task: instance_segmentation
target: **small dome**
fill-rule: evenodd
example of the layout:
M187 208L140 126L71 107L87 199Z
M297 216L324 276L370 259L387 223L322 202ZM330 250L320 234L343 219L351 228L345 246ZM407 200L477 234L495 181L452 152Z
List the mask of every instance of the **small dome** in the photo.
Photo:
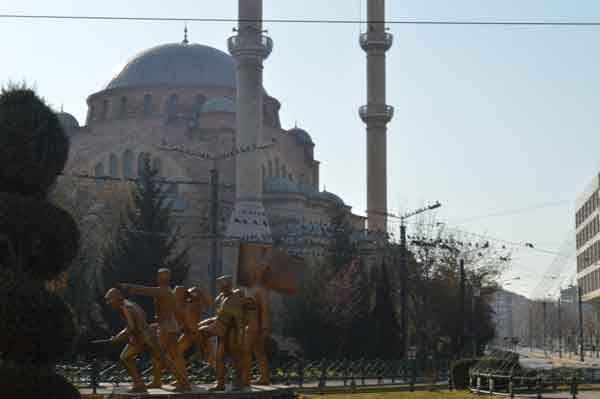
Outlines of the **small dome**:
M231 56L217 49L199 44L172 43L154 47L142 52L129 61L125 67L107 84L106 89L112 89L130 87L166 85L180 87L225 87L236 88L235 62Z
M290 130L289 133L294 134L296 137L296 143L299 145L314 145L314 143L309 133L302 129L296 127Z
M201 109L201 113L235 113L236 109L236 105L234 101L227 97L214 97L208 99L203 105Z
M67 130L79 128L80 126L76 118L72 115L68 113L64 112L61 111L56 114L59 121L63 129Z
M267 177L264 183L263 190L268 193L290 193L301 194L303 193L298 185L286 178L280 177Z
M345 204L343 200L338 196L335 194L325 191L319 193L319 197L326 201L338 204L339 205L344 206Z

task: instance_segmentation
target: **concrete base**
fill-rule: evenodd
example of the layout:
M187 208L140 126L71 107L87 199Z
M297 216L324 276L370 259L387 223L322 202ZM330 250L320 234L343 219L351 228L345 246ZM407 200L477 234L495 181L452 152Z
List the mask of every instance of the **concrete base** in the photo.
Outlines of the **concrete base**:
M291 387L274 385L270 386L253 386L249 389L241 391L234 391L229 388L225 391L219 391L215 392L207 390L211 385L198 385L193 387L193 391L184 393L173 392L173 387L166 385L161 389L149 389L147 393L142 394L138 393L127 393L130 386L124 385L113 389L109 396L110 398L119 399L165 398L172 399L291 399L295 398L295 389Z

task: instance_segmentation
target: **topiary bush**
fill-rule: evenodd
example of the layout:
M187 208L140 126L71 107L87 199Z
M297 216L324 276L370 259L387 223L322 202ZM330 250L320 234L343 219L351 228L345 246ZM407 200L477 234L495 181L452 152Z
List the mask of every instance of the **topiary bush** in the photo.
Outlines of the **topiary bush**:
M460 359L453 362L451 366L451 376L454 389L466 389L468 386L469 369L475 365L478 361L478 359Z
M81 397L78 392L66 379L55 374L53 365L70 350L76 329L71 311L58 295L47 290L44 284L53 279L68 267L77 254L80 236L76 223L68 213L47 200L48 192L64 167L68 156L69 142L55 114L33 91L23 87L14 87L0 91L0 398L38 399L53 398L69 399Z

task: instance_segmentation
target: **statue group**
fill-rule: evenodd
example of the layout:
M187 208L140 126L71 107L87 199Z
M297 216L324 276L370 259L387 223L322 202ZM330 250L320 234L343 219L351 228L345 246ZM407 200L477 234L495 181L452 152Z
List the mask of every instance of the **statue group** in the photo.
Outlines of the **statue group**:
M215 391L225 390L225 358L231 358L234 371L233 388L240 390L250 387L252 357L257 360L260 376L257 385L270 385L270 373L265 348L265 341L269 333L269 315L266 289L262 284L270 269L266 258L255 262L248 272L244 289L235 288L232 276L223 276L217 279L218 296L213 300L200 288L171 287L170 269L159 269L157 273L157 286L151 287L123 283L107 292L105 298L108 304L120 314L125 324L125 328L109 340L114 344L126 344L119 359L133 380L130 393L146 393L148 388L162 388L162 370L167 369L174 378L174 391L179 392L190 392L192 388L188 378L185 355L193 345L196 350L192 359L203 359L216 369L216 383L208 389ZM135 364L136 358L145 352L152 360L152 382L147 386ZM153 298L155 310L155 323L149 323L142 308L129 298L133 295L139 295ZM213 309L215 316L202 320L202 314Z

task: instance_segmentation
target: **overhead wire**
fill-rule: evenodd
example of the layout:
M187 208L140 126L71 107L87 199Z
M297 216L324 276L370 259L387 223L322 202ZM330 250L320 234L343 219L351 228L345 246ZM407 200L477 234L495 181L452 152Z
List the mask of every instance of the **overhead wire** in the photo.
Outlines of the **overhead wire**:
M436 20L432 19L422 20L411 19L397 20L387 20L383 21L377 20L353 19L323 19L317 18L313 19L297 18L268 18L260 20L264 23L311 24L336 24L340 25L353 24L379 24L384 23L390 25L440 25L451 26L455 25L472 26L524 26L567 27L600 27L600 21L555 21L543 20L537 21L515 20L499 20L495 21L479 20ZM99 15L70 15L48 14L32 14L4 13L0 15L0 19L47 19L70 20L113 21L169 22L209 22L222 23L229 22L233 23L244 22L252 23L260 21L254 19L221 18L209 17L202 18L182 17L159 17L153 16L149 17L133 16Z

